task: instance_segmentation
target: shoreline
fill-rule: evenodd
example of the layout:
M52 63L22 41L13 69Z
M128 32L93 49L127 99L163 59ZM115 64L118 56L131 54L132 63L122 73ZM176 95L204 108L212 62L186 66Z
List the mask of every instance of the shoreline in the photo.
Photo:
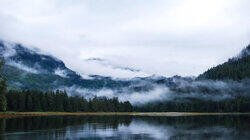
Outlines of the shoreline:
M250 115L250 113L209 113L205 113L187 112L123 112L125 113L121 112L0 112L0 118L8 118L19 117L44 116L117 116L115 115L122 116L209 116L213 115L217 116L222 115Z

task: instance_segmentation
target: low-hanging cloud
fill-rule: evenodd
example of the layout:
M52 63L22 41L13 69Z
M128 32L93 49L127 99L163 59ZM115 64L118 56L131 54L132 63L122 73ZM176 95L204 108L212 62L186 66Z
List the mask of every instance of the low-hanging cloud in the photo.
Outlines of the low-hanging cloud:
M27 72L36 74L40 73L40 71L36 69L29 67L25 65L20 62L8 61L7 64L8 65L16 67Z
M0 39L0 43L3 43L3 45L0 49L0 54L5 58L7 58L15 55L16 53L15 49L14 48L15 44L10 42L2 41Z
M96 58L89 58L84 60L81 62L84 66L88 67L84 70L81 71L85 71L79 74L84 75L96 75L107 76L115 78L126 78L141 77L145 77L151 75L149 74L132 67L133 66L121 66L121 64L117 63L113 63L112 61L104 59Z
M54 74L58 75L62 77L67 78L68 76L67 77L67 72L68 71L64 70L57 68L58 69L54 70Z
M83 96L87 98L93 98L94 96L101 97L105 97L109 98L118 97L122 101L130 101L133 105L138 105L151 102L166 101L181 101L182 99L195 98L193 99L209 100L218 101L226 99L233 99L237 97L250 97L249 93L250 89L249 85L250 81L249 79L244 80L240 82L232 81L219 81L205 80L199 81L188 79L189 80L177 78L173 78L170 83L160 84L156 84L152 82L142 80L131 85L130 86L116 89L105 88L94 90L82 88L75 86L70 87L66 87L60 88L65 90L72 96L76 95Z

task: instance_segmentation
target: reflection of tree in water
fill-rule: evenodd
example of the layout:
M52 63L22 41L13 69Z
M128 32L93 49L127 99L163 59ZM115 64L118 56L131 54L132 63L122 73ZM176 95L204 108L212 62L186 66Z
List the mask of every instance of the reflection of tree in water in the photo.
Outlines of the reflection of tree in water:
M187 129L195 129L203 127L220 126L227 127L225 128L233 127L239 130L250 130L250 118L248 115L244 116L233 115L227 116L229 115L222 115L220 116L189 116L169 117L145 117L147 116L141 117L136 117L133 119L143 120L150 124L160 125L177 126L175 127L179 126L183 127L184 126L188 126L191 127Z
M6 131L10 132L19 131L44 130L42 129L57 129L62 128L67 126L78 125L84 125L88 124L95 125L95 124L100 125L105 129L109 128L113 129L117 129L119 125L123 125L127 126L131 123L132 119L132 117L128 116L46 116L42 116L40 117L31 117L15 118L7 119L6 122L8 124L6 127Z
M196 128L214 126L235 127L238 129L250 129L249 124L250 124L250 120L249 116L240 116L234 115L236 116L188 116L170 117L166 117L134 116L76 116L51 116L31 117L27 117L6 119L0 119L0 132L3 132L6 128L6 131L28 131L32 130L51 129L56 129L68 126L77 125L84 125L88 123L94 125L96 124L101 125L102 128L106 129L110 128L113 129L117 129L119 125L129 126L132 120L137 120L144 121L150 124L170 125L176 125L174 126L191 124L192 128ZM8 125L5 125L5 120Z
M250 134L245 134L250 132L250 120L249 116L236 116L195 116L163 117L137 116L53 116L13 118L12 119L0 120L0 131L2 135L6 132L29 132L33 130L39 130L39 133L31 134L40 138L42 133L46 135L51 138L60 138L69 137L68 133L69 134L77 130L83 130L90 134L97 131L98 136L102 137L102 132L108 129L117 131L115 137L124 136L130 138L137 138L135 137L143 138L145 137L152 138L160 133L164 136L169 136L170 139L190 139L194 137L199 138L210 137L211 139L216 138L227 137L232 134L239 135L244 138ZM152 132L146 130L154 130ZM68 126L75 126L73 127L66 127Z
M0 119L0 135L4 135L6 126L6 120L4 119ZM4 137L0 137L1 140L2 140L6 139Z
M236 116L193 116L165 117L136 117L134 118L135 122L140 123L146 123L147 125L145 126L150 126L151 130L153 128L159 128L160 133L164 133L168 134L168 138L171 139L213 139L217 138L230 139L245 139L250 137L250 120L249 116L240 116L234 115Z
M4 119L0 119L0 134L4 133L5 131L6 124L6 120Z

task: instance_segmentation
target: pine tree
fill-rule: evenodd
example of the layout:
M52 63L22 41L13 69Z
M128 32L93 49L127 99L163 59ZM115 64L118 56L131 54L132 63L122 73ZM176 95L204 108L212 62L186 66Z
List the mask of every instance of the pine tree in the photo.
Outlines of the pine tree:
M47 101L48 107L48 111L55 111L56 109L55 108L55 104L54 97L55 99L54 94L52 91L48 91L45 93L45 97Z
M7 103L5 95L7 87L6 83L6 79L0 74L0 111L6 111L7 107ZM2 59L0 63L0 70L4 64L4 60Z
M63 106L63 98L62 100L63 96L61 95L63 95L58 89L56 92L55 100L56 99L55 103L56 109L56 111L62 111L60 112L64 111Z
M32 95L31 93L32 97L33 105L33 109L31 110L36 111L41 111L42 109L41 110L40 96L39 91L35 90L37 91L32 91Z
M17 111L25 111L26 109L26 95L27 95L25 91L23 90L22 92L18 92L17 95L18 104L17 105L18 108Z
M48 111L49 109L47 100L44 94L43 96L42 94L41 99L41 107L43 111Z
M30 91L27 91L26 94L27 94L26 99L26 111L33 111L33 102L32 97Z
M7 108L8 110L17 111L18 107L18 100L16 99L18 99L17 95L18 97L18 92L13 90L11 90L7 93L9 94L6 94L7 101L8 105L7 103Z
M81 98L80 111L87 112L88 110L88 104L87 100L83 97Z

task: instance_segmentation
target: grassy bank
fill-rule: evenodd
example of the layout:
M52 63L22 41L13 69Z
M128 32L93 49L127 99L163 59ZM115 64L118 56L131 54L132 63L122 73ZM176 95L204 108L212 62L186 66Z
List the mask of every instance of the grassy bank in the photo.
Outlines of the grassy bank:
M250 115L250 113L201 113L183 112L149 112L145 113L141 112L129 112L125 113L115 112L71 112L73 113L65 112L1 112L0 115L1 118L21 117L30 116L47 116L66 115L80 115L84 116L89 115L116 115L135 116L189 116L206 115Z

